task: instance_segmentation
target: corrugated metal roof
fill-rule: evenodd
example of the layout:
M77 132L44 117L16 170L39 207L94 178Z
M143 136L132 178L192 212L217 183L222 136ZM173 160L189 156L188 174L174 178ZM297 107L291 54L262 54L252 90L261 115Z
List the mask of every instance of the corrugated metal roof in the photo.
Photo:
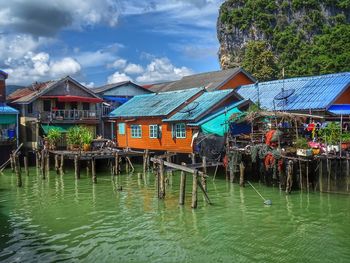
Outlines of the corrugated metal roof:
M139 88L146 91L147 92L152 92L152 91L142 86L136 84L130 81L125 81L116 83L108 84L107 84L103 86L95 88L91 88L92 91L97 94L103 93L110 90L129 84Z
M205 92L199 97L185 107L169 118L165 120L170 122L175 121L194 121L200 117L217 104L230 96L234 96L236 93L232 90L223 90L221 91Z
M19 114L19 111L5 104L1 104L3 105L0 105L0 114Z
M187 89L193 87L197 87L201 86L204 87L209 91L213 91L219 88L234 76L239 73L242 72L254 81L256 80L241 68L233 68L229 69L197 74L186 76L179 80L171 82L165 83L155 84L148 88L155 92Z
M190 126L199 126L221 115L228 111L233 110L231 109L238 108L238 109L242 106L246 105L247 103L251 103L251 101L249 100L240 100L242 101L235 102L222 108L215 112L203 118L197 122L187 124ZM228 117L230 117L229 115Z
M148 94L135 96L130 100L110 113L109 117L139 117L162 116L166 116L197 94L203 91L203 88L195 88L191 89L177 91L157 93Z
M276 110L291 110L326 109L350 84L350 72L341 73L309 77L293 78L284 80L278 80L249 85L245 85L237 89L237 92L246 99L250 99L254 102L258 102L258 92L261 106L270 110L274 110L274 101ZM284 90L289 90L293 89L295 90L293 94L285 100L274 100L275 96L281 92L283 87Z

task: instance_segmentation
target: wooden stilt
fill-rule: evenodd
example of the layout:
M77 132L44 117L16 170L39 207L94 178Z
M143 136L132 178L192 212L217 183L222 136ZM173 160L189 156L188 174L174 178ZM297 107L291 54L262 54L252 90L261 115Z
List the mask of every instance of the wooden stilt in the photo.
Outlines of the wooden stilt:
M91 162L92 161L88 160L86 162L86 172L88 178L90 176Z
M119 174L119 168L120 170L119 165L119 155L117 152L115 155L115 175L118 176Z
M300 189L303 190L303 184L302 171L301 162L302 161L298 160L299 166L299 175L300 185Z
M46 150L44 148L41 152L41 171L42 179L45 179L46 177L46 158L45 154Z
M36 162L36 167L39 168L40 168L40 153L37 149L35 152Z
M240 170L240 186L242 187L246 186L244 184L244 176L245 166L243 162L241 162L239 166Z
M24 164L24 168L26 176L29 176L28 161L28 157L26 156L24 156L23 160Z
M80 156L76 155L74 157L74 165L75 177L76 179L80 179L80 170L79 157Z
M60 166L60 174L64 174L64 156L62 153L61 157Z
M92 181L94 181L92 182L96 184L97 182L96 171L95 162L95 158L92 158L91 163L92 180Z
M20 165L19 158L17 154L13 154L15 155L13 157L15 161L14 162L14 166L17 179L17 185L18 187L22 187L22 180L21 176Z
M346 161L346 178L347 192L349 192L350 176L350 168L349 159L349 155L347 152Z
M129 163L127 159L127 157L125 157L125 168L126 174L129 174Z
M233 154L229 160L229 170L230 182L233 183L235 178L234 177L234 167L236 164L234 162L234 157Z
M147 154L145 149L143 156L143 174L146 174L147 166Z
M287 173L286 190L286 194L289 194L291 191L293 180L292 182L293 168L293 161L290 160L288 163L287 168Z
M11 170L13 174L15 171L15 160L13 152L10 154L10 160Z
M196 161L196 157L194 153L192 153L190 154L192 163L193 165Z
M204 195L205 199L208 204L211 204L211 202L208 196L207 191L206 192L202 184L200 183L202 182L197 182L199 187L202 191Z
M165 178L164 171L165 171L164 167L164 163L163 159L161 159L159 167L160 181L160 185L159 198L162 199L165 197Z
M320 159L319 168L319 191L322 192L323 192L323 161L324 160Z
M150 150L146 149L146 171L149 171L150 169L150 156L149 151Z
M141 180L142 178L142 173L137 173L138 179Z
M207 163L205 155L203 158L202 156L202 163L203 171L204 175L207 175ZM201 179L202 179L201 182L203 187L206 192L207 190L207 181L205 176L202 176Z
M193 208L197 208L197 193L198 183L197 179L198 175L198 171L195 171L193 175L193 179L192 192L192 198L191 207Z
M306 181L307 185L307 190L309 193L309 164L310 163L306 162L306 179L307 183Z
M46 165L46 169L47 173L49 172L50 168L50 158L48 150L45 150Z
M56 153L54 157L55 165L56 174L59 174L59 167L60 169L59 164L59 157Z
M329 162L329 167L327 172L328 172L327 188L327 191L330 192L330 187L331 175L332 161L327 158L327 162Z
M181 171L180 182L180 190L179 203L180 205L184 205L185 200L185 196L186 180L186 173L183 171Z

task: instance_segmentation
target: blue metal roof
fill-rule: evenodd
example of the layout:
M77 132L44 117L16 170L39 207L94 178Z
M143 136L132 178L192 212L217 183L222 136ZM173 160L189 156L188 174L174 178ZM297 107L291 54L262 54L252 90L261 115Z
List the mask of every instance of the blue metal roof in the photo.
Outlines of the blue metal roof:
M113 111L108 115L111 117L139 117L162 116L166 116L184 103L203 90L203 88L193 88L191 89L183 90L167 92L146 94L144 95L139 95L134 97Z
M260 100L261 107L273 110L275 101L275 109L280 110L298 110L321 109L327 109L350 84L350 72L341 73L309 77L294 78L283 80L278 80L242 86L237 91L240 95L246 99L250 99L254 102L258 102ZM287 90L295 89L295 92L285 100L274 100L275 96L280 93L281 93L282 89Z
M250 100L240 100L242 101L235 102L231 104L221 108L217 111L205 117L194 123L190 123L187 125L192 126L199 126L225 113L235 108L238 108L249 101Z
M219 103L228 97L237 94L232 90L222 90L218 91L206 92L185 107L169 118L162 121L171 121L169 122L178 121L194 121L217 104Z
M328 111L336 115L350 115L350 104L339 104L337 105L333 105L328 108Z
M0 105L0 114L19 114L19 111L11 107L6 105L7 104L4 104Z

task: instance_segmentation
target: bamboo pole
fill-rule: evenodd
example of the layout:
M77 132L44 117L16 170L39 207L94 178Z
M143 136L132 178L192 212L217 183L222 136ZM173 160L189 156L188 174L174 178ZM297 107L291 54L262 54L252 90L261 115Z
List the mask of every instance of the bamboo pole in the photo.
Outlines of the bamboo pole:
M96 184L97 182L96 171L95 162L95 158L92 158L91 163L92 179L93 183Z
M60 168L60 174L64 174L64 156L62 153L61 157Z
M45 179L46 177L46 164L45 166L46 161L45 152L47 150L43 149L41 152L41 171L42 179Z
M28 157L26 156L25 155L23 159L24 165L24 167L26 176L29 176L28 161Z
M243 162L244 161L242 161L239 166L240 170L240 186L242 187L246 186L244 184L244 176L245 166Z
M56 174L59 174L59 157L56 153L54 157L55 165Z
M22 187L22 182L20 166L19 158L17 154L14 154L13 157L15 161L14 162L14 167L17 179L17 185L18 187Z
M181 171L180 180L180 190L179 203L180 205L184 205L185 199L186 180L186 173L183 171Z
M119 159L120 161L119 154L117 153L115 153L115 175L118 176L119 174L119 168L120 170L119 163Z
M197 179L198 175L198 171L195 171L193 175L193 179L192 192L192 198L191 207L193 208L197 208L197 191L198 183Z
M159 169L160 177L160 186L159 199L163 199L165 196L165 180L164 169L165 171L164 166L164 162L162 158L160 161Z
M75 177L76 179L80 179L80 168L79 161L79 157L80 156L76 155L74 157L74 167Z
M207 175L207 161L205 156L203 156L202 159L203 173L206 175ZM201 182L203 187L206 192L207 190L207 183L206 176L204 176L201 177Z

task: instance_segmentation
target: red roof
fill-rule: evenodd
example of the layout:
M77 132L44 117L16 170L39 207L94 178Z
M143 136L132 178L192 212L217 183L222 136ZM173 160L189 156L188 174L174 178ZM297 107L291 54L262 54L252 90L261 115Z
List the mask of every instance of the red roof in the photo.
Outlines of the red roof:
M53 81L46 81L48 82L35 83L32 85L25 88L19 89L18 89L12 93L7 96L7 99L12 101L22 97L27 96L31 94L42 90L53 83Z
M41 96L41 98L46 99L56 99L61 102L83 102L98 103L103 101L102 99L98 98L87 97L77 96L65 95L63 96Z

